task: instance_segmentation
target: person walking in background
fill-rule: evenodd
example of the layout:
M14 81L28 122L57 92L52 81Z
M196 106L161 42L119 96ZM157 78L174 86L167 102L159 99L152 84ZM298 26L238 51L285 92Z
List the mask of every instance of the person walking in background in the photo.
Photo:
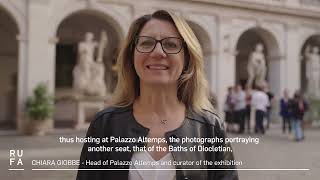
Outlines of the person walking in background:
M240 124L239 125L239 129L238 133L240 134L244 133L245 123L245 119L246 101L246 95L242 88L240 84L237 84L235 88L235 117L236 123Z
M252 94L251 107L255 109L255 133L259 133L260 131L263 135L265 132L263 121L264 117L267 110L267 106L269 105L269 100L267 94L262 90L264 89L263 86L258 86L256 92L255 90Z
M245 90L246 100L245 98L246 102L245 117L245 123L247 126L247 132L250 133L251 119L251 99L252 89L248 86L246 86Z
M226 130L227 132L231 132L235 129L233 129L234 123L234 104L233 91L233 87L229 86L231 87L228 87L228 92L224 105L225 118L226 126Z
M308 109L308 105L307 103L302 96L299 91L296 91L294 95L294 97L291 104L292 112L292 126L294 129L295 135L295 139L296 141L300 141L304 139L304 135L302 126L303 122L304 114Z
M267 83L264 86L264 90L268 97L269 103L269 105L267 107L266 114L266 118L267 122L266 129L269 129L271 119L272 103L274 100L274 94L270 91L269 86Z
M281 98L280 103L280 115L282 118L282 132L285 133L288 126L288 132L290 135L291 131L291 110L289 105L290 101L288 91L286 88L284 91L284 96Z

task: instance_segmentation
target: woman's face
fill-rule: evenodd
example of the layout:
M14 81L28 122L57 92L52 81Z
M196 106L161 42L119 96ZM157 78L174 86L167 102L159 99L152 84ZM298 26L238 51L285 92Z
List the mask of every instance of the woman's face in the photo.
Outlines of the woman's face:
M135 47L134 56L134 66L137 73L140 79L141 83L149 84L176 85L179 78L183 70L184 64L184 53L183 46L179 53L173 54L169 54L164 51L159 42L157 42L153 51L149 52L139 52ZM151 19L153 20L148 21L142 29L139 36L147 36L147 39L150 37L157 40L161 40L168 37L174 37L181 38L177 30L174 25L167 21L155 19ZM162 41L165 50L175 46L175 43L180 40L174 38L166 43L166 40ZM143 41L136 43L136 48L140 43L140 47L146 46L147 48L149 41L144 39Z

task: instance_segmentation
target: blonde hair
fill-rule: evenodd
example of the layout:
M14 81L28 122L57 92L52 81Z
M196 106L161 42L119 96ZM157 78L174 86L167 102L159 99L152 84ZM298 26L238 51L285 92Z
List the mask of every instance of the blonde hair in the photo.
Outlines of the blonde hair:
M136 74L133 62L133 56L135 48L135 39L139 34L145 24L152 19L164 20L170 22L175 26L185 42L184 50L185 56L185 67L178 81L178 90L177 95L179 100L187 107L198 113L202 113L206 110L213 110L213 107L209 100L209 94L208 83L205 77L204 71L203 56L200 44L192 30L184 19L170 12L163 10L159 10L150 15L145 15L139 18L132 23L129 29L128 34L121 49L117 59L118 78L118 82L114 92L113 96L109 105L118 107L122 107L132 105L134 101L140 94L140 84L138 75Z

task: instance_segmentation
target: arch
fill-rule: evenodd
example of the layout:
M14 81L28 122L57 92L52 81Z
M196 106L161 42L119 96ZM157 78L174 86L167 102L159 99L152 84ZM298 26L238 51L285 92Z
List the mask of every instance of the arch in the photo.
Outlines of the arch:
M57 32L57 36L60 40L57 45L56 54L57 60L62 63L66 62L71 63L67 66L64 66L63 70L67 70L67 75L61 72L57 73L61 69L57 68L56 71L56 75L60 74L56 80L57 83L60 80L68 80L63 84L68 86L72 86L72 78L69 79L65 77L72 77L72 68L75 66L77 57L77 46L79 42L83 40L85 33L90 32L94 34L95 41L99 41L101 30L106 30L107 37L108 39L107 46L104 51L104 55L105 64L107 69L112 66L115 61L115 55L118 50L118 45L120 44L121 38L119 33L116 28L109 24L104 18L92 11L88 10L83 10L72 14L64 19L59 26ZM113 81L111 78L112 74L108 74L106 70L105 78ZM67 57L61 56L60 55L61 50L68 53ZM112 83L110 90L112 93L114 84ZM56 84L56 87L61 86L61 84ZM69 67L69 70L65 69ZM73 30L76 29L76 31Z
M21 10L17 9L17 7L10 1L5 0L0 2L0 11L2 10L8 13L13 20L17 27L18 31L18 33L22 36L26 36L26 21L24 16L25 16Z
M317 83L310 82L307 75L309 73L313 74L317 73L312 70L312 69L308 71L308 67L305 54L307 46L308 46L309 50L309 54L312 49L312 48L316 46L316 47L320 48L320 32L310 35L306 40L301 43L303 43L300 47L301 63L300 68L300 89L302 92L307 94L307 96L313 96L317 94L317 93L314 92L315 89L319 88L319 83L320 77L317 78L319 78ZM317 68L317 64L313 64L316 62L310 61L311 62L313 67ZM311 78L314 78L314 75L311 75ZM318 54L319 55L320 57L320 54ZM315 81L317 80L312 80Z
M281 70L279 66L279 61L281 57L280 49L278 41L274 34L268 30L261 27L254 27L247 29L241 33L238 37L234 47L238 53L236 57L236 71L235 75L238 81L243 85L245 85L245 80L237 77L242 74L242 76L246 76L247 79L247 66L249 55L254 49L255 45L258 43L262 43L264 46L264 53L266 60L267 70L266 75L266 79L270 82L271 91L278 93L280 93L281 77ZM244 69L246 70L239 70L239 68ZM239 52L240 48L242 52ZM247 38L243 37L246 36Z
M296 42L300 43L296 46L299 47L300 47L301 53L304 48L305 43L311 38L311 37L316 36L320 34L320 30L305 28L301 31L299 41Z
M217 27L216 16L214 15L203 14L195 13L187 12L189 13L183 12L182 11L182 16L184 17L191 27L195 32L196 35L199 39L201 45L203 49L204 61L204 69L211 91L217 93L218 91L218 82L217 77L218 79L217 70L217 54L218 44L217 44L213 42L217 42Z
M212 90L216 90L215 84L215 80L216 76L214 76L214 72L216 67L216 58L214 55L214 50L212 49L216 49L213 44L215 36L214 38L213 34L215 33L210 33L211 31L216 29L215 24L214 17L202 14L191 13L182 13L183 16L194 32L198 39L201 45L203 51L204 61L204 70L210 86Z
M14 128L18 125L17 118L17 107L18 83L18 74L21 74L18 72L19 58L19 45L16 37L19 32L19 28L17 23L12 14L2 7L0 7L0 39L2 43L7 45L0 47L0 79L1 83L0 88L0 122L1 126L3 125L5 129L10 128Z
M62 22L63 20L67 18L73 14L80 12L85 11L89 13L94 13L94 14L99 16L104 19L108 22L114 27L115 27L122 40L126 31L125 30L129 24L129 20L128 17L122 15L113 8L109 8L101 5L94 4L91 6L86 5L85 2L81 3L77 2L78 3L70 2L69 3L64 5L65 6L58 8L56 11L61 13L54 13L53 17L50 18L51 25L49 35L49 37L54 37L57 33L58 28Z
M300 47L300 52L302 56L307 45L318 46L320 45L320 32L317 33L315 33L309 36L307 36L309 37L304 40L306 41L303 41L301 46Z
M192 13L182 13L183 16L194 31L200 42L202 46L204 55L210 55L213 53L213 49L217 49L216 45L211 42L215 42L215 36L212 35L216 34L211 32L215 30L216 30L215 17L201 14Z
M281 50L279 45L280 45L279 41L273 33L266 29L261 27L252 27L244 29L243 29L237 33L234 39L235 39L233 47L235 53L237 50L238 43L239 41L241 36L245 33L249 31L252 31L258 34L263 40L265 44L267 49L269 50L268 53L269 58L279 58L282 53L280 52Z
M211 39L209 35L205 29L198 24L192 21L187 21L190 27L191 27L199 41L201 45L203 51L203 55L206 56L206 55L211 53L212 48Z
M65 106L73 106L67 104L71 102L68 102L63 99L73 97L75 93L72 89L74 81L73 75L73 71L77 64L77 59L79 59L78 48L79 42L83 41L86 33L89 32L93 33L94 37L94 41L100 41L100 34L102 30L106 31L108 41L104 50L103 56L104 66L104 77L107 93L107 94L111 94L114 90L117 79L115 74L112 68L115 62L116 55L118 46L122 39L122 34L118 31L118 27L114 27L114 23L110 23L110 17L108 17L102 13L92 9L85 9L74 12L62 20L57 28L55 36L59 39L55 47L55 82L55 92L58 103L56 103L54 122L55 126L59 126L59 124L63 124L68 125L76 117L76 113L73 109L69 111L70 113L65 114ZM96 50L94 54L98 55Z
M188 20L187 21L187 22L195 34L201 46L203 52L204 64L204 70L209 81L210 84L212 81L212 66L213 62L212 57L212 48L211 39L209 35L205 29L198 24L192 21Z

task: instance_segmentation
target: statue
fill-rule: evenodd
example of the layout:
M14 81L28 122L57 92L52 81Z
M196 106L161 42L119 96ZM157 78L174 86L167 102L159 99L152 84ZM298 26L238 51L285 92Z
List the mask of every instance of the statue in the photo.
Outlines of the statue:
M315 46L312 47L312 50L311 48L308 44L306 48L304 53L306 60L306 76L308 84L307 91L309 95L317 97L320 97L320 60L319 47Z
M79 59L77 64L73 70L73 89L81 94L97 96L106 96L106 86L104 78L105 74L105 69L103 61L103 51L106 46L107 40L106 32L102 31L101 34L101 39L99 43L94 41L94 37L93 33L89 32L85 33L85 40L79 43L78 48ZM96 61L94 58L94 52L98 47L98 52Z
M266 66L265 57L263 53L263 45L260 43L256 45L254 52L252 52L249 56L249 61L247 67L248 75L249 77L247 82L247 86L251 88L252 88L253 84L253 80L256 86L260 86L266 83L265 79L266 77L266 71L267 67Z

